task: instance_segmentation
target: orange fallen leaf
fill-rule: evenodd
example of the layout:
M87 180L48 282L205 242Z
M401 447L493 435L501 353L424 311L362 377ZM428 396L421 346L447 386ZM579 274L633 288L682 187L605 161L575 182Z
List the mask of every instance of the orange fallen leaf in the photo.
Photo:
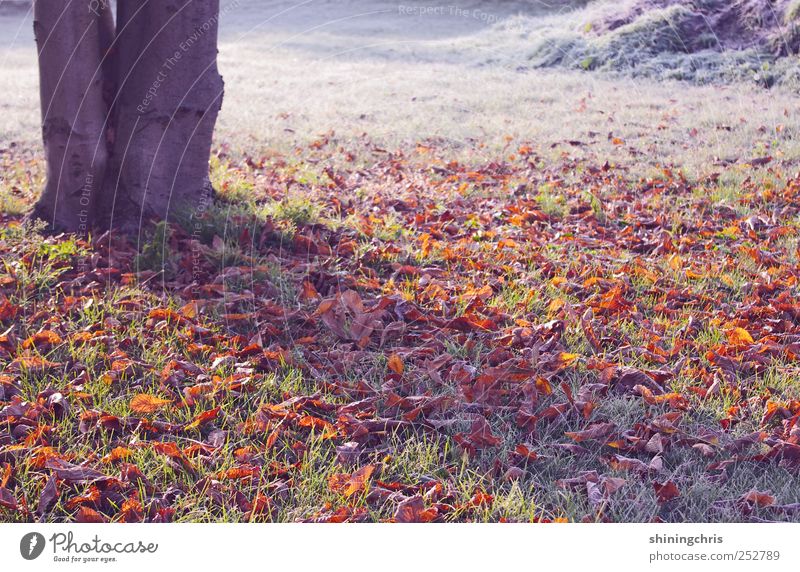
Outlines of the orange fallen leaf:
M23 342L22 347L26 349L48 347L52 347L62 343L62 338L55 332L49 330L45 330L37 333L31 336Z
M731 345L738 346L749 345L754 343L754 340L752 336L748 331L741 327L735 327L727 332L728 340Z
M338 474L332 475L329 479L329 486L333 491L342 493L347 497L352 496L366 489L368 483L375 470L375 465L366 465L350 475L344 474Z
M751 490L740 497L740 502L748 503L754 505L762 507L773 505L776 500L774 496L769 493L755 490Z
M195 429L199 427L203 424L214 419L218 416L220 412L220 408L216 406L216 408L202 412L195 417L193 421L186 426L186 429Z
M143 414L152 414L171 403L170 400L159 398L155 396L147 394L139 394L132 399L130 403L130 408L134 413Z
M397 354L392 354L388 360L388 368L395 373L399 375L404 372L404 364L402 358Z
M111 463L120 460L126 459L132 455L133 451L131 449L124 447L120 446L113 449L110 453L106 455L101 459L103 463Z

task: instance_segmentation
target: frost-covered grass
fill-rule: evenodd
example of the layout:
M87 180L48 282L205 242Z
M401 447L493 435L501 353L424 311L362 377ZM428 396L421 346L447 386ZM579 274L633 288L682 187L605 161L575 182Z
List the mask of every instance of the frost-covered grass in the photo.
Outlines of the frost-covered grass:
M217 143L254 154L289 150L327 133L344 142L365 136L389 149L429 140L448 144L453 152L492 157L500 151L512 152L521 140L532 144L544 160L563 155L630 165L637 173L647 174L667 164L693 174L712 172L718 160L800 156L797 132L792 126L792 110L797 108L797 97L787 85L765 90L750 75L740 82L719 86L702 86L671 80L721 76L739 68L763 75L777 73L774 66L747 52L660 53L649 46L655 29L665 34L659 18L676 18L680 11L672 8L598 36L588 26L624 3L590 2L586 9L574 9L578 3L562 3L554 10L521 11L522 2L459 2L468 16L401 14L397 4L377 0L369 2L319 2L291 9L289 2L240 1L221 15L220 66L227 85L217 132ZM7 89L0 106L0 150L14 143L37 150L40 139L36 61L30 18L0 15L0 81ZM638 45L639 52L617 51L616 60L595 55L626 42ZM601 71L638 61L626 76L611 77ZM7 174L0 187L10 193L11 179ZM632 153L631 142L647 154ZM675 42L667 33L658 41Z

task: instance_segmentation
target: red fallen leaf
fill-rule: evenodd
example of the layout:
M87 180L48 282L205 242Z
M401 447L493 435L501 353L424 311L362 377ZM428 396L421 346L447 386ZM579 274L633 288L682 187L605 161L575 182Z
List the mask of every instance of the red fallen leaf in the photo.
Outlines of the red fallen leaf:
M531 461L538 459L538 454L528 445L524 444L520 444L515 447L515 452L526 460Z
M471 498L470 497L469 505L473 507L479 507L484 506L488 507L492 506L494 500L493 496L486 493L482 489L477 489Z
M739 503L746 503L750 505L762 507L770 506L775 504L776 498L771 494L767 492L761 492L754 489L741 496L738 500Z
M479 415L475 417L471 427L471 432L468 434L457 434L454 438L461 446L467 449L477 449L499 445L502 440L498 437L492 434L491 428L486 420L483 416Z
M12 304L4 295L0 303L0 320L7 320L14 319L17 315L23 308L19 306Z
M335 474L330 477L328 483L331 490L344 494L347 498L365 490L369 481L373 474L376 467L373 465L366 465L350 475L344 474Z
M576 432L566 432L565 435L570 438L579 443L588 440L601 440L608 436L616 429L616 425L613 423L607 422L609 423L595 423L585 430Z
M647 442L645 446L645 451L650 453L659 454L664 451L664 441L660 433L655 433Z
M152 447L156 452L175 458L183 458L184 454L182 450L173 442L155 442Z
M657 497L659 503L665 503L680 496L680 493L675 483L671 480L663 483L654 482L653 484Z
M184 452L173 442L163 442L159 441L153 443L152 447L155 452L165 455L171 459L178 462L188 471L194 471L194 466L190 460L186 456Z
M140 486L149 487L151 486L146 477L138 467L132 464L126 463L122 463L120 469L120 480L138 487Z
M131 523L134 522L141 522L143 519L143 508L140 502L134 498L130 498L125 500L120 508L120 513L119 518L121 522Z
M109 522L107 518L95 510L85 506L81 506L74 520L79 523L104 523Z
M115 432L122 432L122 420L116 416L103 414L99 416L99 419L97 419L97 426L108 431Z
M42 490L40 496L36 512L40 516L45 515L55 503L59 496L57 481L55 476L51 475Z
M44 330L33 335L26 339L22 344L23 349L30 349L35 348L40 349L47 348L51 348L62 343L62 338L55 332L48 330Z
M273 503L271 498L262 494L258 494L252 502L249 512L248 519L255 515L270 514L273 509Z
M0 506L12 510L17 510L19 507L18 503L14 495L7 489L3 487L0 487Z
M800 445L787 442L782 442L774 446L765 456L765 458L777 460L779 465L795 469L800 468Z
M72 497L65 502L65 508L68 510L72 510L82 505L86 504L97 505L102 497L100 491L96 486L92 485L86 494Z
M212 420L216 419L220 412L220 408L216 406L216 408L202 412L195 417L192 422L187 425L186 428L187 430L199 428L203 424Z
M689 403L687 399L682 395L680 393L674 392L666 394L656 395L648 388L642 385L637 385L633 387L633 392L639 394L648 404L653 405L667 402L673 409L688 409Z
M745 162L744 165L755 167L766 165L772 161L772 156L766 156L764 157L758 157Z
M487 318L479 318L475 316L463 315L446 322L445 327L451 328L462 332L483 331L497 331L497 325L494 321Z
M45 468L52 469L58 478L71 484L85 484L105 480L110 480L113 478L91 468L73 464L57 458L50 458L45 463Z
M435 508L426 509L424 501L421 495L416 495L402 501L398 506L393 517L393 521L399 523L421 523L430 522L438 517L438 510Z
M572 408L571 404L567 402L568 403L561 403L555 404L547 408L537 415L539 420L553 420L561 416L566 414Z
M624 366L610 369L610 386L616 391L622 393L630 393L642 386L651 392L647 395L658 394L663 394L664 390L654 378L650 374L638 369L632 367Z
M326 505L326 513L321 514L319 513L312 518L311 521L317 523L333 523L356 522L364 520L366 513L366 509L359 507L355 509L348 507L340 507L330 513L330 507Z

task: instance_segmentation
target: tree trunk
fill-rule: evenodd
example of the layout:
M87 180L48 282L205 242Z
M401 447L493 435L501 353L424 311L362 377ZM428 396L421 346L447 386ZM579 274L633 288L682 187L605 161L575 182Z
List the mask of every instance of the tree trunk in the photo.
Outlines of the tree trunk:
M103 99L102 42L107 40L102 23L110 18L107 10L89 11L86 2L70 0L42 0L36 2L34 8L34 30L38 50L42 131L47 169L46 186L32 214L58 229L68 229L84 234L89 230L93 194L103 181L107 156L103 129L107 108Z
M34 24L39 51L43 132L47 164L47 184L33 215L46 221L55 229L85 233L92 228L134 230L154 220L169 220L200 202L211 193L208 166L213 130L222 99L223 83L216 66L219 0L118 0L116 29L111 17L110 0L36 0Z
M112 112L115 131L111 165L96 215L100 226L136 230L145 222L152 220L167 220L197 204L212 192L208 176L208 165L213 131L223 94L223 82L216 65L217 47L218 0L161 0L148 2L143 6L139 0L119 0L118 5L116 66L118 91Z

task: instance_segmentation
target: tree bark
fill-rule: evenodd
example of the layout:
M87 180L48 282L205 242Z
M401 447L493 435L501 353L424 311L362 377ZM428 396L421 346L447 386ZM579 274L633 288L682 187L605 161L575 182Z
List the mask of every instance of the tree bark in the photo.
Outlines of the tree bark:
M44 141L48 181L32 215L49 223L53 229L87 233L91 228L135 230L154 220L171 220L212 193L207 172L213 131L221 104L224 84L216 66L219 0L118 0L116 28L111 15L110 0L36 0L34 28L39 49L40 84Z
M152 0L143 4L138 0L118 0L116 82L118 91L112 112L115 133L111 162L97 212L97 221L100 226L134 231L150 220L169 220L208 197L212 192L207 174L213 131L223 95L223 82L217 68L217 36L219 0Z
M58 229L68 229L84 234L89 231L93 196L103 180L107 157L103 125L106 117L107 107L103 99L103 76L101 63L103 50L103 42L107 41L107 24L111 15L105 10L90 11L85 0L38 0L34 6L34 30L38 51L43 142L45 150L47 178L44 190L32 214Z

